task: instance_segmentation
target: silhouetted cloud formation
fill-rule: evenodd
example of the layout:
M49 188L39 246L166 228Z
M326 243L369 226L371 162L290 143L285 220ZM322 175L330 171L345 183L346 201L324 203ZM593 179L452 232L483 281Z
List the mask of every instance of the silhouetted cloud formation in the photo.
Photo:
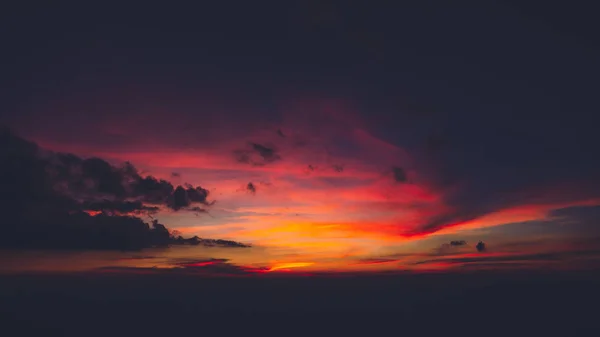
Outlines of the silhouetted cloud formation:
M594 166L587 163L580 169L573 166L574 161L562 160L560 165L550 165L562 150L564 158L573 158L573 154L565 152L566 146L557 145L561 149L552 149L552 151L542 151L538 148L531 148L528 141L519 150L519 167L502 161L509 155L501 144L486 150L484 158L476 161L484 166L473 165L474 160L466 151L462 157L452 151L440 151L439 158L428 162L427 167L421 167L421 174L425 175L430 170L431 184L444 193L442 201L450 210L427 221L406 235L425 235L448 227L457 226L495 212L524 205L529 206L581 202L599 198L600 176L590 170ZM461 144L475 152L470 146L477 146L477 141ZM581 155L576 160L588 159L592 157ZM494 156L504 155L499 159ZM551 157L539 158L547 155ZM538 161L533 160L537 157Z
M319 169L318 167L311 164L308 164L303 170L303 171L306 175L310 175L311 174Z
M226 259L210 258L212 259L202 260L198 260L188 261L176 263L177 266L189 268L202 267L219 264L226 263L230 260Z
M234 155L237 161L240 162L250 164L254 166L261 166L280 160L281 158L280 156L274 148L271 148L261 144L250 142L249 145L249 149L241 150L235 150Z
M466 246L467 242L464 240L453 240L448 243L444 243L439 246L435 251L435 255L440 255L455 254L458 248L459 247Z
M153 214L159 211L159 207L155 206L148 206L144 205L141 201L125 201L109 200L105 199L98 201L89 201L82 204L83 209L90 211L97 211L106 213L110 215L131 214L144 213Z
M93 201L106 200L122 203L129 201L135 201L156 206L164 205L174 210L179 210L189 206L194 203L209 205L208 198L209 191L199 186L195 187L188 184L175 188L170 182L150 176L142 177L133 165L126 163L119 167L115 167L104 160L99 158L91 158L83 159L71 154L55 154L46 152L42 157L41 150L35 150L40 153L31 154L31 160L42 166L46 173L43 177L56 193L79 200Z
M596 205L590 205L586 206L578 206L566 207L553 210L549 214L550 217L558 218L571 224L580 224L589 226L590 227L585 229L588 233L598 228L597 224L600 223L600 206Z
M402 261L398 259L380 258L368 258L366 259L362 259L355 263L357 265L370 265L375 264L390 263L394 263Z
M344 170L344 169L343 165L333 165L332 167L334 171L338 172L339 173L343 172Z
M249 182L246 187L247 191L253 194L257 193L256 192L256 186L251 182Z
M481 241L480 240L476 246L477 251L480 252L484 252L486 250L486 246L484 242Z
M274 149L265 146L260 144L254 143L251 144L254 150L255 151L262 157L265 162L271 162L280 159L279 155L278 155Z
M195 213L205 213L209 212L207 210L202 208L198 206L194 206L187 209L189 211L191 211Z
M55 153L41 149L36 144L20 138L7 129L0 129L0 210L4 216L0 224L3 234L0 238L0 247L48 249L135 249L181 243L173 238L166 227L155 220L150 225L133 215L156 213L164 205L174 210L187 209L199 211L194 204L209 205L208 190L188 184L174 188L169 182L149 176L143 178L132 165L127 163L118 168L99 158L83 159L71 154ZM230 247L243 245L226 241L199 241ZM195 239L183 243L197 244Z
M248 248L252 246L250 245L230 240L216 239L211 239L201 238L197 236L188 239L184 239L188 243L192 245L201 245L209 247L222 247L243 248Z
M176 211L182 209L186 208L190 206L194 203L200 203L206 205L212 204L207 201L209 191L201 187L194 187L189 184L185 184L185 186L178 186L174 191L168 200L167 205L172 209Z
M137 273L142 272L165 273L163 272L173 273L177 273L181 272L186 273L193 273L194 275L211 276L227 276L244 275L248 276L254 274L267 272L269 270L265 268L249 267L237 265L232 263L227 259L215 258L210 259L185 261L181 262L175 262L173 265L179 268L158 268L136 267L104 267L96 269L97 271L106 272L117 272L121 273L126 272Z
M397 182L403 183L407 181L407 176L405 170L399 167L392 167L392 172L394 180Z
M505 253L491 254L480 251L483 254L470 254L460 255L451 258L443 257L445 258L430 259L416 262L415 264L434 264L442 262L450 265L461 265L484 266L484 265L496 267L504 265L505 267L509 263L521 262L529 268L533 267L538 262L553 262L570 260L574 263L577 258L583 258L578 263L589 263L597 266L596 258L600 257L600 250L596 249L584 249L582 250L571 250L552 252L528 253L519 254ZM591 258L587 262L585 258Z

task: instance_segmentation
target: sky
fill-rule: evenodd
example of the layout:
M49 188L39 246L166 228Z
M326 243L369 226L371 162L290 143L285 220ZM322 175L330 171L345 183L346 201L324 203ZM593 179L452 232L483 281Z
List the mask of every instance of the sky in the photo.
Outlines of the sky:
M380 6L336 1L261 2L207 5L202 11L125 6L118 11L106 8L14 8L14 14L2 20L5 44L0 123L8 128L2 133L3 159L3 229L14 235L2 240L2 271L181 267L223 273L288 271L343 272L509 268L587 268L598 264L600 256L600 159L597 110L599 42L585 8L561 8L532 1L467 1L452 5L438 1ZM227 241L154 247L165 230L183 236ZM97 234L113 226L133 228L128 234ZM125 217L132 216L149 224L155 219L165 226L145 226ZM123 253L122 245L144 250Z

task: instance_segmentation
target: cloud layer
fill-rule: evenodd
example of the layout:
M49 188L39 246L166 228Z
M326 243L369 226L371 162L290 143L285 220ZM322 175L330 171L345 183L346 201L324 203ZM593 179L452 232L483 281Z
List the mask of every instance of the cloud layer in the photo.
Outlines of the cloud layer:
M237 247L246 247L234 241L201 239L197 237L187 240L176 240L165 226L154 220L150 225L137 216L155 214L162 209L199 211L198 205L207 206L213 204L208 199L209 191L201 187L189 185L173 187L168 181L149 176L144 177L129 163L116 167L101 159L95 157L84 159L71 154L49 152L3 128L0 132L0 170L2 197L0 208L3 214L2 227L4 234L0 240L0 246L14 248L112 249L138 249L155 246L165 246L176 243L183 243Z

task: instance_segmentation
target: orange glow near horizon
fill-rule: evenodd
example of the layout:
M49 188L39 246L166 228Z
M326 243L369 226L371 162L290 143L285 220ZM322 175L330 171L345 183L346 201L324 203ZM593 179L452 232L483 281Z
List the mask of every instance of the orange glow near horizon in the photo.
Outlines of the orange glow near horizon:
M269 272L273 271L282 270L286 270L295 268L299 268L306 267L314 265L314 263L308 262L294 262L292 263L282 263L276 264L269 268L268 270Z

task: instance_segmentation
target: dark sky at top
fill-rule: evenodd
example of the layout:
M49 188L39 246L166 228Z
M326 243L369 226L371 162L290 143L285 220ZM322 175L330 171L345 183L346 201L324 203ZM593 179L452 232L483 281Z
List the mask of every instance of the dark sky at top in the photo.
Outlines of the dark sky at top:
M202 90L260 107L262 114L268 114L271 97L304 91L353 97L368 109L368 118L384 137L393 141L407 141L398 138L408 118L417 118L428 127L448 129L455 133L469 132L474 137L493 135L497 138L509 138L492 130L496 127L515 132L510 138L529 137L523 134L545 129L546 138L530 135L531 142L553 143L562 137L559 130L590 127L597 104L593 94L596 90L598 43L589 9L573 3L566 7L545 2L523 1L463 1L451 4L440 1L425 1L408 4L326 1L261 1L255 2L223 1L190 8L151 6L45 6L7 10L3 16L3 121L15 114L36 115L35 104L68 89L74 98L78 91L124 86L146 85L149 90L166 87L183 95ZM577 132L578 142L590 143L585 132ZM398 111L414 111L418 116L407 116Z

